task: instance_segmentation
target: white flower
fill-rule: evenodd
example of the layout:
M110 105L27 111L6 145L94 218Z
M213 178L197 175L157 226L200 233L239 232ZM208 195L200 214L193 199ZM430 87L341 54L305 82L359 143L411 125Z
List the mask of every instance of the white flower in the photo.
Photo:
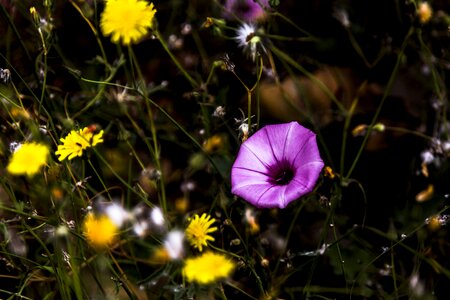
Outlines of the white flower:
M148 228L149 227L147 222L143 221L139 222L137 222L133 224L133 230L136 235L140 237L144 237L147 232Z
M183 251L183 245L184 235L183 231L175 230L168 233L165 240L164 241L164 247L167 252L168 256L172 259L178 259L182 257Z
M336 8L333 14L333 15L342 25L343 27L348 28L349 28L351 24L349 18L347 11L341 8Z
M432 151L426 150L421 153L421 156L423 163L427 164L431 163L434 159L434 155L430 152Z
M14 141L10 143L9 148L10 152L13 153L19 149L22 145L22 143Z
M164 225L165 221L162 211L159 207L154 207L150 213L150 217L154 225L160 226Z
M116 203L112 203L105 208L105 212L108 217L117 227L121 227L124 222L130 218L130 213L127 211L120 205Z
M257 32L258 30L254 24L248 24L244 23L243 25L239 27L237 31L237 35L234 39L238 41L238 46L243 48L244 52L251 56L252 60L255 61L256 55L260 53L259 49L263 52L266 52L260 36L259 36Z

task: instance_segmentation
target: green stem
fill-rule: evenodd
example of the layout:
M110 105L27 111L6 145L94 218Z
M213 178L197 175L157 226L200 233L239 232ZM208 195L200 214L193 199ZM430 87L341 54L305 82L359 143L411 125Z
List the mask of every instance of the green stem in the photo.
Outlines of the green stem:
M272 44L271 50L274 54L291 65L306 76L320 88L333 102L336 105L340 112L345 112L346 110L344 106L340 103L336 97L328 88L324 83L315 76L309 72L298 63L294 60L288 55L273 45Z
M164 174L162 174L161 162L160 161L160 152L157 135L156 127L154 123L154 117L152 109L148 101L145 101L146 108L147 108L149 124L153 143L152 148L148 145L153 154L154 162L158 171L163 175L159 178L158 183L159 187L158 191L160 194L160 202L161 208L165 214L167 211L167 207L166 194L164 180ZM136 70L138 76L142 86L143 91L145 86L145 81L138 62L137 58L134 53L131 47L128 48L131 62L131 67ZM134 123L137 129L139 129L136 123ZM148 92L142 92L146 94ZM147 143L146 139L144 139L146 142Z
M104 62L107 63L107 57L102 44L97 30L87 17L86 17L81 9L73 0L69 0L73 7L77 10L80 15L85 21L91 29L94 35L102 55Z
M366 82L363 82L363 83L358 90L358 92L354 99L348 112L347 112L344 124L342 140L341 149L340 170L340 174L344 174L345 162L346 147L348 134L348 130L350 125L351 119L359 101L359 95L362 90L364 90L365 86L366 86Z
M156 31L155 29L154 33L156 37L159 41L164 49L168 54L174 63L184 76L190 83L193 88L195 88L199 86L199 85L188 73L173 54L169 48L166 42L157 29Z
M348 173L344 176L344 180L348 179L351 175L355 168L359 159L360 158L365 147L372 132L374 126L378 119L378 117L383 107L384 103L388 96L391 90L397 74L406 47L410 37L414 31L412 27L407 34L400 49L400 51L397 57L397 60L385 89L383 96L379 105L374 115L366 133L363 141L353 162Z

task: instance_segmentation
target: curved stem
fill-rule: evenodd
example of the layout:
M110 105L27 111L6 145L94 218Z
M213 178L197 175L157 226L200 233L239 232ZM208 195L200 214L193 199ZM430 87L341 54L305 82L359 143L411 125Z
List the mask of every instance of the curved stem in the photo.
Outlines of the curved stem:
M171 51L168 46L166 42L158 30L155 30L154 33L156 37L159 41L164 49L168 54L174 63L184 76L189 82L193 88L195 88L199 86L199 85L188 73L180 63Z
M344 180L348 179L351 175L355 168L359 159L360 158L365 147L372 132L374 126L378 119L378 117L383 107L384 103L388 96L392 88L394 82L406 47L410 37L414 31L412 27L407 34L404 40L397 58L397 60L385 89L383 96L379 105L374 115L366 133L363 141L353 162L353 163L348 172L344 177Z

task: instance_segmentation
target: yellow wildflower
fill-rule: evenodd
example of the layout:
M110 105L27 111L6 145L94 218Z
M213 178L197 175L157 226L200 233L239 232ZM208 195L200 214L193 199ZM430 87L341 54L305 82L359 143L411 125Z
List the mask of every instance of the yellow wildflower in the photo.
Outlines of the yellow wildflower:
M54 153L60 156L57 160L61 161L68 157L69 160L77 156L82 156L84 149L85 151L88 147L92 147L98 144L103 142L103 130L96 134L95 135L90 128L86 127L77 131L73 130L64 138L61 138L60 141L64 143L62 145L58 145L58 150Z
M98 217L92 213L88 213L86 217L83 224L83 232L87 239L89 243L96 247L105 247L112 243L116 237L118 233L118 228L106 215L102 215Z
M201 252L203 250L203 246L207 246L208 242L216 240L208 234L217 231L217 227L210 227L215 221L215 219L205 213L204 212L200 218L198 214L195 214L193 220L191 217L189 220L190 222L185 232L187 239L192 246L197 249Z
M122 42L123 45L128 45L131 43L135 43L145 35L153 26L153 20L156 12L153 3L148 4L146 1L140 0L107 0L105 6L105 8L101 16L100 25L102 31L105 36L112 35L111 40L115 43Z
M433 12L431 7L428 2L421 2L418 6L417 10L417 14L419 18L420 23L424 24L428 22L431 19L432 15Z
M203 148L205 152L209 154L217 151L224 145L223 137L219 135L213 135L213 136L206 140L203 144Z
M25 143L18 148L12 155L9 162L7 167L7 171L11 174L16 175L26 175L30 177L36 174L40 169L43 166L47 163L49 153L49 149L46 145L33 142L31 143Z
M224 278L228 277L235 267L234 263L223 255L217 254L211 252L207 252L202 255L198 257L192 258L187 259L183 268L183 274L190 283L194 281L200 284L208 284Z

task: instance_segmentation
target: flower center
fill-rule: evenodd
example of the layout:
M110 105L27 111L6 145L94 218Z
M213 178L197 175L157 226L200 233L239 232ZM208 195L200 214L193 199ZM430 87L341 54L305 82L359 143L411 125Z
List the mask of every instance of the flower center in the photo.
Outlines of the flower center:
M272 183L278 185L285 185L287 184L293 179L294 175L293 171L289 169L281 169L272 179Z

